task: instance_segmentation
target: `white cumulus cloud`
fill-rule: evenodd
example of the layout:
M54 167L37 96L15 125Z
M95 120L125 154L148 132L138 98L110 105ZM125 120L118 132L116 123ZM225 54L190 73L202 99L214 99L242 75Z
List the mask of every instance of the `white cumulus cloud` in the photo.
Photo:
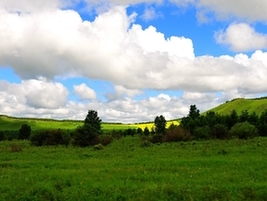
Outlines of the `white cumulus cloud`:
M217 43L228 46L233 50L238 52L255 50L267 48L267 34L265 34L257 33L254 28L249 25L245 23L233 23L224 31L216 32L215 36Z
M79 85L75 85L73 86L74 90L74 93L80 97L82 101L83 100L95 100L97 97L96 92L85 84L86 83L83 83Z

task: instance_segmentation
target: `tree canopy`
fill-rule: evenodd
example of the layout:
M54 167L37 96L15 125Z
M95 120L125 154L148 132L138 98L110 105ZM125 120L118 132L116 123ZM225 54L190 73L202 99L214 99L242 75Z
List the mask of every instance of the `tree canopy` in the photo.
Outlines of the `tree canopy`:
M165 132L166 127L166 123L167 123L164 116L160 115L161 116L157 116L154 121L155 128L155 132L158 134L164 134Z

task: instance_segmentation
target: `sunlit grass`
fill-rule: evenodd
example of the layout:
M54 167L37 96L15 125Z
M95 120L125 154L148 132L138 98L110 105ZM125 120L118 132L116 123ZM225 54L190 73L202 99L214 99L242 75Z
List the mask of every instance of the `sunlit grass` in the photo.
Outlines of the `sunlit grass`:
M0 200L105 200L267 200L267 163L266 159L267 149L267 138L260 138L251 140L209 141L200 141L162 144L144 148L140 146L141 142L139 137L127 137L115 141L103 150L97 151L92 148L79 148L59 146L53 147L33 147L26 141L10 141L0 142ZM18 152L9 151L11 146L19 146L23 149Z
M35 119L37 120L31 119L19 119L2 116L0 116L0 126L1 124L0 130L19 130L21 127L21 125L26 124L30 125L32 130L51 129L56 129L73 130L82 125L84 123L81 121L74 121L70 120L62 121L49 120ZM134 129L141 128L143 131L147 126L150 131L154 127L154 123L141 123L133 124L111 123L107 123L103 122L102 125L102 129L106 131L111 130L125 130L129 128ZM166 127L169 127L172 123L176 125L179 125L178 121L174 120L172 121L168 121Z

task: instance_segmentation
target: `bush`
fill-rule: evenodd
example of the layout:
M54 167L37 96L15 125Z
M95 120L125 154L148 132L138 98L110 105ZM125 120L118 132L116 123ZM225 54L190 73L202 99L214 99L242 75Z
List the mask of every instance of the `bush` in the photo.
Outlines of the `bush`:
M31 132L31 126L27 125L28 124L23 124L19 130L18 135L18 139L29 139Z
M70 141L70 134L67 132L59 129L57 130L46 130L38 131L34 133L30 136L30 140L32 144L37 146L48 145L68 145Z
M94 145L94 150L103 150L104 148L104 144L103 146L100 142L99 144Z
M225 139L229 138L229 134L227 126L222 124L216 124L212 129L212 134L214 138L221 139Z
M18 131L13 130L11 131L3 131L4 139L5 140L13 141L11 140L15 139L18 139Z
M17 144L11 144L9 150L11 152L21 152L22 150L22 146Z
M180 126L174 126L173 124L173 126L169 128L166 132L166 136L165 134L163 141L168 142L186 141L190 140L192 137L190 133L185 129Z
M94 128L89 126L90 125L83 125L85 126L81 126L77 127L77 128L72 135L72 144L75 146L86 147L88 146L97 144L97 135Z
M209 126L204 126L202 127L197 127L194 131L194 137L197 139L207 139L211 137L211 130Z
M254 136L258 135L258 131L256 127L248 122L241 122L243 123L238 123L233 126L230 131L230 135L233 136L235 136L239 138L240 139L246 139L256 137Z
M149 138L150 142L155 143L162 143L163 141L163 135L157 134L153 135L150 139Z
M107 146L109 144L113 141L113 137L110 135L99 135L99 137L98 135L96 140L97 142L95 143L100 144L104 146Z
M4 139L4 132L2 131L0 131L0 141L3 141Z

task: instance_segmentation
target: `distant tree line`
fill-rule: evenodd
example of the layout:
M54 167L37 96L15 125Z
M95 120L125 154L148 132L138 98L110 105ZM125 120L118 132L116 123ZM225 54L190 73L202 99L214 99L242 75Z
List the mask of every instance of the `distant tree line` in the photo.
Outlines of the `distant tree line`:
M189 113L187 117L182 118L180 126L189 131L192 136L196 139L211 139L209 138L225 139L233 137L244 138L242 139L249 138L256 136L267 136L267 110L263 111L259 116L254 112L250 113L246 110L242 111L240 115L234 110L228 115L221 115L212 111L208 112L204 115L200 115L200 113L196 106L191 104Z
M200 140L215 139L227 139L235 137L242 139L252 138L256 136L267 136L267 110L263 111L259 116L255 112L249 113L245 109L239 116L234 109L229 115L221 115L212 111L208 112L204 115L201 115L195 104L190 106L189 114L181 119L180 125L175 125L173 124L166 128L167 122L162 114L154 119L154 126L150 131L146 126L143 130L140 128L129 128L125 130L116 130L105 132L104 133L101 127L102 120L98 116L97 110L89 110L87 115L83 122L83 125L79 126L73 131L57 129L49 130L41 130L32 132L31 127L24 123L18 131L0 131L0 141L5 139L10 140L15 139L30 140L32 144L37 146L48 145L63 145L68 146L70 143L75 146L85 147L90 146L102 147L108 145L115 139L119 139L122 137L138 135L146 147L150 143L158 143L176 141Z

